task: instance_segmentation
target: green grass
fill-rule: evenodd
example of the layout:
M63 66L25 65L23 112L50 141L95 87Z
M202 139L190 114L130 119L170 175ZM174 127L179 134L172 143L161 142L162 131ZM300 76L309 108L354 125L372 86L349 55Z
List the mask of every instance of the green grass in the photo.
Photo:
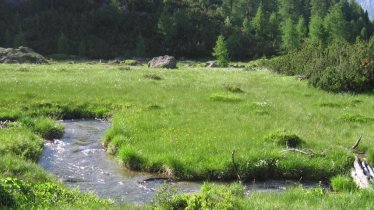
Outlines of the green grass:
M374 195L373 191L363 191L354 193L346 192L340 193L326 192L322 189L307 190L299 188L289 190L284 193L262 193L260 192L251 194L249 198L245 199L243 206L244 206L244 209L314 209L372 209L374 206L374 202L372 199Z
M365 135L361 148L373 148L374 142L368 140L374 138L374 122L371 117L374 106L374 97L371 93L358 95L342 94L333 94L309 87L305 81L300 82L291 77L273 74L267 71L246 71L231 68L210 70L206 68L179 66L178 70L149 69L142 66L134 66L128 71L123 71L124 66L104 64L75 64L57 63L49 65L0 65L0 120L11 120L16 125L0 130L0 153L6 157L0 160L0 169L6 176L19 178L26 181L51 180L34 162L42 150L42 137L51 139L61 135L62 127L53 120L60 119L99 118L110 118L112 123L103 140L109 152L117 156L125 166L135 170L151 171L186 180L234 180L237 175L231 160L231 152L235 150L235 160L240 176L245 180L260 178L326 179L339 174L346 174L352 163L352 155L349 149L361 133ZM287 138L298 139L297 146L317 154L312 156L284 151L285 147L290 146ZM251 196L259 201L274 199L276 205L282 206L288 202L287 193L277 200L275 195L256 193ZM327 195L327 207L336 205L334 198L341 199L349 197L346 193L335 195ZM288 134L269 142L268 136L284 129ZM319 207L318 198L310 197L311 206ZM151 80L143 75L156 75L163 80ZM306 206L301 201L294 206ZM29 180L26 175L35 174ZM355 194L358 198L367 194ZM247 205L258 205L254 202ZM28 69L20 72L20 68ZM286 143L278 143L285 139Z
M43 143L40 137L27 128L19 124L14 124L7 128L0 129L0 209L48 209L63 205L75 207L79 205L86 206L94 205L108 206L109 202L104 200L100 200L92 194L82 194L76 190L69 190L35 163L42 151Z
M201 191L197 193L180 195L176 193L173 188L167 187L161 188L154 204L154 208L165 209L252 209L337 209L372 209L374 206L374 202L372 199L374 195L374 191L346 192L337 193L328 191L320 186L313 189L304 189L301 186L289 189L284 192L251 192L247 197L243 187L239 184L225 185L209 184L205 184L201 187Z
M3 156L7 154L13 154L21 157L26 159L37 160L40 155L42 151L43 141L37 136L31 132L21 127L9 127L11 128L0 129L0 155Z
M331 179L331 186L333 190L333 191L338 192L352 192L356 190L357 190L356 184L353 181L351 177L344 176L340 175L336 176Z
M24 118L20 119L21 122L35 133L39 135L44 139L49 140L58 139L62 137L64 132L64 126L53 120L49 118L43 117L41 118Z
M51 65L25 65L30 71L16 71L17 65L1 65L0 116L6 119L45 118L63 119L76 118L112 118L113 123L104 140L111 153L117 155L129 168L162 173L182 179L235 179L236 175L231 160L231 151L236 150L236 160L240 174L244 179L265 178L325 179L347 171L351 164L352 156L349 149L361 132L368 139L374 137L374 123L370 120L371 111L374 106L374 98L370 95L332 94L308 87L307 82L300 82L291 77L277 75L266 71L246 71L235 69L219 69L212 71L206 68L191 68L182 66L177 70L149 69L145 67L132 67L132 71L120 71L118 65L100 64L71 64L60 63ZM319 155L311 157L290 152L284 152L284 145L275 144L266 140L269 135L278 130L285 130L301 139L303 149L310 150ZM164 79L157 81L148 79L143 75L156 75ZM366 148L373 147L371 141L362 141Z

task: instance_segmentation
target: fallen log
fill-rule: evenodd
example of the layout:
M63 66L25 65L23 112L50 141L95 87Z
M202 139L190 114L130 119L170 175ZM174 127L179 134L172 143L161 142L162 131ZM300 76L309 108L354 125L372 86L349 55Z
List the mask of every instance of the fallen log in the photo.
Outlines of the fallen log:
M364 168L366 167L362 165L360 160L357 155L356 157L355 155L355 160L353 165L354 167L351 172L351 175L354 181L358 187L362 189L366 189L369 188L370 184L371 175L369 174L369 170Z

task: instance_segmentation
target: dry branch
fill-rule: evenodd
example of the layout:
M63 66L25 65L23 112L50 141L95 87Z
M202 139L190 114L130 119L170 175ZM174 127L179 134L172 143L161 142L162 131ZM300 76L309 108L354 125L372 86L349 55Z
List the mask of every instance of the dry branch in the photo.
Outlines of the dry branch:
M8 126L9 122L10 121L0 121L0 128L4 128Z
M358 147L362 139L363 135L361 133L361 135L354 145L352 146L352 150L356 150Z

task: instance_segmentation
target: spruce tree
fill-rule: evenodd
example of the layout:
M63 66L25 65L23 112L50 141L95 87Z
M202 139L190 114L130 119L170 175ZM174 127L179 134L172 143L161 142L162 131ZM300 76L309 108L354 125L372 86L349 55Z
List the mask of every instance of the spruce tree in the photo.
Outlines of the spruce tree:
M328 43L331 43L335 41L347 41L348 35L348 27L347 29L348 24L345 18L343 11L343 3L338 3L331 8L325 18L324 22L325 28L327 31L329 37L328 38Z
M329 9L329 5L330 5L329 1L325 0L311 0L310 2L311 12L311 16L318 16L322 18L326 15Z
M260 3L260 4L257 11L256 15L252 20L251 24L253 29L255 33L255 36L257 40L261 40L264 39L265 33L266 22L266 18L264 13L262 3Z
M323 20L320 16L316 15L315 15L313 16L312 16L309 27L309 37L308 42L311 44L315 44L324 46L327 44L327 40L328 36L324 25Z
M303 42L307 36L307 29L303 16L300 16L300 17L296 26L297 38L298 43L299 45L303 43Z
M251 31L251 24L248 18L246 17L243 21L242 25L242 29L243 33L245 33L249 34Z
M291 18L289 18L285 20L282 26L282 48L285 50L290 50L295 49L299 47L298 35L295 29L295 26Z
M221 35L217 38L216 45L215 47L214 47L212 55L214 56L217 61L218 65L222 67L227 67L229 63L229 56L225 40L223 36Z

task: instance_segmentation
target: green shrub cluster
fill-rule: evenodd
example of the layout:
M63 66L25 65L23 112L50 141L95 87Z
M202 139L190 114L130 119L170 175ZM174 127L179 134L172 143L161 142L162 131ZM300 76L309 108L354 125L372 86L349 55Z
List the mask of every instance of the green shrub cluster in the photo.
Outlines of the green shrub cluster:
M357 188L355 184L352 179L352 178L345 176L338 175L338 176L333 177L331 180L331 186L333 190L333 191L338 192L352 192L356 190Z
M284 130L279 130L274 133L272 133L268 136L265 139L270 142L276 143L276 144L281 146L294 148L302 146L305 142L299 137L297 135L293 134L288 131Z
M49 182L43 183L31 183L15 178L8 177L6 178L0 178L0 208L19 209L44 208L52 207L61 205L72 204L104 204L108 201L100 200L95 196L88 194L81 194L77 191L68 190L60 185L53 183Z
M243 203L245 196L245 191L243 185L239 184L233 184L229 186L223 185L214 185L205 183L201 188L201 192L194 194L190 194L178 195L177 191L167 186L162 187L159 191L156 197L156 200L154 204L158 209L201 209L205 210L212 209L228 209L226 210L242 209L244 208Z
M288 75L302 75L309 79L309 83L311 86L334 92L362 92L374 90L374 39L366 42L360 41L354 44L350 44L345 42L336 42L325 48L318 46L310 45L298 51L291 52L286 55L271 60L268 65L276 72Z

